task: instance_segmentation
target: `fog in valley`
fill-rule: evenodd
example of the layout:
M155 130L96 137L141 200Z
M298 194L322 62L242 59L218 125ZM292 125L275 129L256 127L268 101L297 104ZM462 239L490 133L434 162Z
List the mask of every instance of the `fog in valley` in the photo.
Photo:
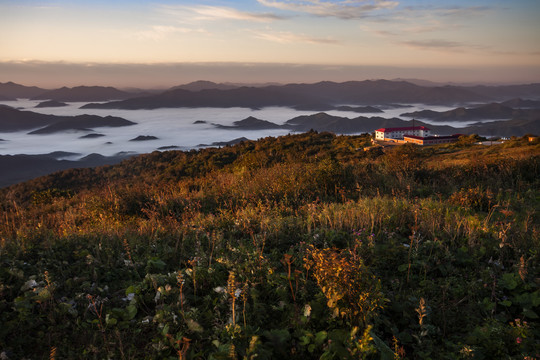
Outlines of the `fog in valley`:
M317 111L301 111L285 107L269 107L255 110L247 108L163 108L151 110L82 109L84 102L70 103L65 107L34 108L41 101L24 99L16 101L4 101L0 103L15 108L45 114L68 116L87 114L102 116L116 116L135 122L137 125L117 127L106 127L75 131L67 131L50 134L28 134L32 131L4 132L0 134L0 155L31 154L45 154L59 151L79 154L65 156L72 161L90 154L96 153L106 156L112 156L121 153L147 153L157 150L172 149L187 150L219 142L226 142L243 137L254 140L264 137L286 135L292 131L287 129L250 130L220 129L212 124L228 125L251 116L255 118L272 122L280 125L297 116L315 114ZM359 114L351 111L326 111L331 115L352 118L360 116L378 116L386 118L399 117L401 113L427 109L438 111L450 110L454 107L446 106L429 106L418 104L411 107L383 108L384 112ZM436 125L448 125L456 127L463 127L469 124L465 122L444 122L438 121ZM129 141L139 136L154 136L156 140ZM80 138L89 134L101 134L105 136L90 138ZM428 119L421 120L430 123Z

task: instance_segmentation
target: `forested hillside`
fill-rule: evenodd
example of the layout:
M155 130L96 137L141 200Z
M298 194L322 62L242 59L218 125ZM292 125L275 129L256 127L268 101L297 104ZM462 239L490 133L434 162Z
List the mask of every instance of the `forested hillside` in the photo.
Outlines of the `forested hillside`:
M0 190L0 351L6 358L59 359L67 358L164 359L530 359L540 358L540 282L539 263L540 145L523 137L493 146L474 145L475 136L463 137L455 144L421 148L410 144L388 148L370 147L370 136L338 136L328 133L309 133L249 141L219 149L160 152L139 156L114 166L68 170Z

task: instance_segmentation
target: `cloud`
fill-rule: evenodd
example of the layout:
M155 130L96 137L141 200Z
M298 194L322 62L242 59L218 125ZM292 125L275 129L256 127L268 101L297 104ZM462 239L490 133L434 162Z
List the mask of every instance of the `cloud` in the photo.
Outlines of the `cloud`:
M484 6L477 6L473 7L461 6L440 7L434 6L408 6L402 7L383 17L371 18L359 26L363 31L371 33L398 45L402 45L421 50L429 50L461 52L475 50L488 51L488 47L456 41L456 37L461 36L461 32L469 26L471 17L475 19L494 8Z
M457 6L453 7L435 9L439 16L452 17L457 17L461 18L466 17L477 16L493 10L492 7L485 6L465 7L460 7Z
M186 16L186 13L190 14L195 17L196 20L206 20L210 21L215 20L236 20L258 22L270 22L284 18L270 13L263 13L247 12L228 7L210 6L200 5L202 6L186 6L178 5L176 6L162 6L161 11L173 16L182 17Z
M336 17L342 19L356 19L368 17L373 11L391 9L399 5L398 1L380 0L344 0L336 1L314 0L300 0L296 1L274 0L257 0L261 5L278 9L283 10L298 12L324 17Z
M296 34L289 32L272 32L274 33L266 32L253 32L256 38L279 43L298 43L321 44L336 44L339 42L337 40L330 38L321 38L313 37L301 34Z
M170 35L180 33L184 34L191 33L201 33L206 32L201 29L197 29L182 27L171 26L155 25L150 28L150 29L134 33L132 36L139 40L153 40L157 41L165 38Z
M446 31L450 29L457 29L462 26L455 24L445 24L438 21L430 21L424 24L416 24L406 27L402 28L401 33L412 33L410 34L428 33L438 31Z
M456 41L453 41L441 39L430 39L426 40L417 40L403 41L399 43L413 48L424 50L438 50L458 52L462 52L468 50L485 50L489 48L477 45L473 45Z
M454 48L463 47L463 44L459 42L437 39L433 39L429 40L416 40L406 41L402 42L402 44L417 48L428 49L439 48L443 48L445 49L450 48Z
M394 37L399 35L399 33L393 31L385 30L373 30L369 28L365 27L361 27L364 31L368 31L375 34L376 35L378 35L382 37Z

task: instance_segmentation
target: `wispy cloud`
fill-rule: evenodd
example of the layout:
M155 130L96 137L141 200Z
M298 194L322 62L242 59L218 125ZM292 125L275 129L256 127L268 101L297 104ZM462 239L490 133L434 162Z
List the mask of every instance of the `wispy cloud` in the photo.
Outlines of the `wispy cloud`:
M255 37L261 39L274 42L286 44L287 43L297 43L320 44L338 44L337 40L330 38L322 38L314 37L302 34L296 34L289 32L279 31L281 32L270 32L254 31L253 33Z
M403 41L399 42L400 44L414 48L422 50L433 50L444 51L461 52L473 50L487 50L488 48L484 46L477 45L456 41L447 40L443 39L429 39L425 40L417 40Z
M210 6L203 5L197 6L169 5L171 6L162 6L161 11L173 16L184 16L188 13L195 17L196 20L206 20L210 21L215 20L236 20L258 22L271 22L277 20L283 19L283 17L270 13L247 12L228 7Z
M403 44L412 47L424 49L438 49L459 48L465 45L456 41L452 41L440 39L431 39L429 40L417 40L405 41L401 43Z
M467 42L460 31L470 26L470 17L477 18L494 9L486 6L407 6L396 9L382 18L372 18L362 24L361 29L385 39L392 44L409 47L418 50L441 51L452 52L489 51L488 47Z
M459 17L459 18L475 16L482 15L493 10L493 7L483 6L474 6L462 7L455 6L451 7L435 9L439 16L454 17Z
M373 29L371 29L367 27L362 27L363 30L366 31L370 32L376 35L383 37L394 37L399 35L399 33L395 31Z
M343 0L339 1L317 0L300 0L296 1L278 0L257 0L261 5L278 9L283 10L298 12L324 17L334 17L342 19L356 19L368 17L374 12L378 10L392 9L399 5L399 1L379 0Z
M414 24L407 26L401 27L401 34L405 33L410 34L430 33L438 31L446 31L461 28L461 25L455 24L456 23L451 24L447 24L440 21L432 20L424 23Z
M206 32L202 29L198 29L182 27L172 26L155 25L150 28L149 29L133 33L133 37L140 40L153 40L158 41L167 38L169 35L181 33L181 34L196 33L202 33Z

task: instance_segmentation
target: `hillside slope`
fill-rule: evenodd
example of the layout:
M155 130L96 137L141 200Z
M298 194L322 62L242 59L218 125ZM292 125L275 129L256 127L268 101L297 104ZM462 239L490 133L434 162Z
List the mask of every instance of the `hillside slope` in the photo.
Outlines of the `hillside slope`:
M474 354L485 359L534 357L540 345L539 255L540 144L522 138L489 147L474 145L476 136L464 137L456 144L422 148L410 145L371 149L368 136L336 136L329 133L309 133L242 142L219 149L159 152L135 157L113 166L65 171L0 190L0 284L0 350L11 358L37 358L49 353L59 358L219 358L306 359L455 358L456 354Z

